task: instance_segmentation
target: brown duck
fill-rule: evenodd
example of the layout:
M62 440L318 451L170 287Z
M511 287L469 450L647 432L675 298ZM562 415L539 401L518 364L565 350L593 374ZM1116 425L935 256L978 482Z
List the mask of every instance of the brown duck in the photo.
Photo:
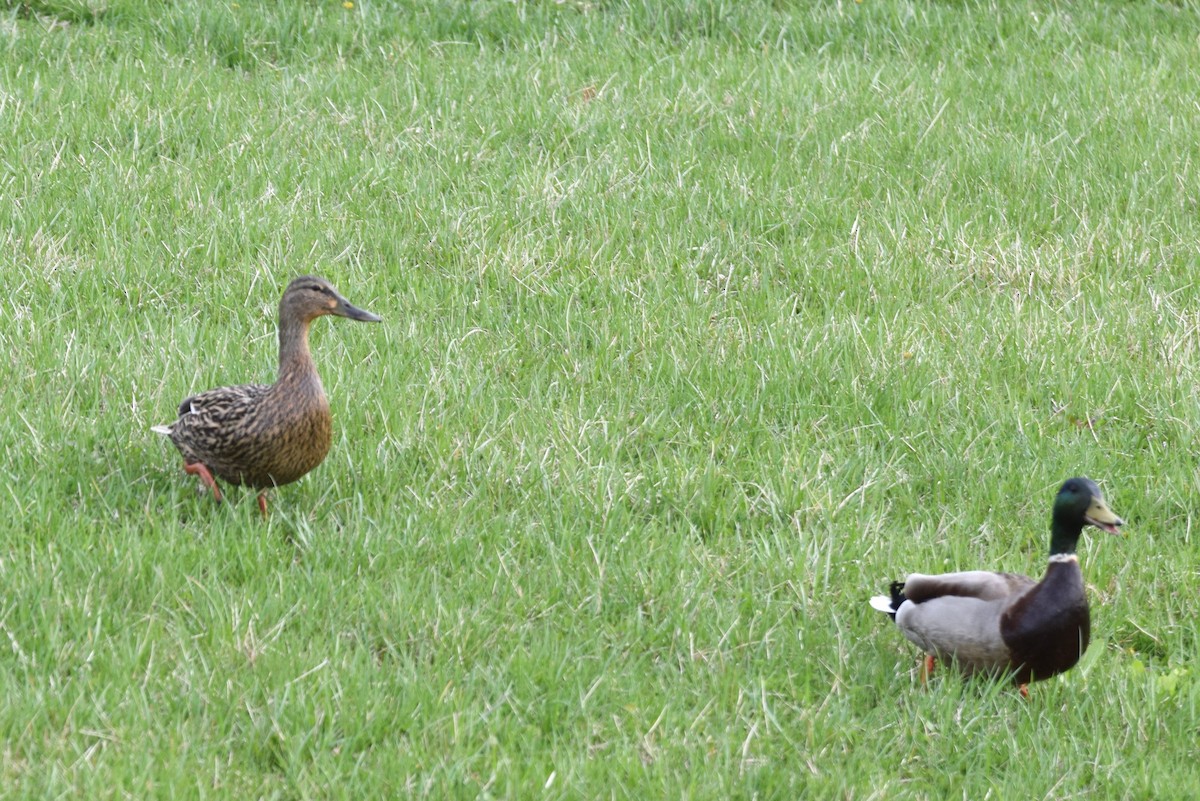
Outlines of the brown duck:
M327 314L365 322L378 322L382 318L350 304L328 281L311 275L294 278L283 294L279 309L279 365L277 381L270 386L255 384L215 388L184 399L179 406L179 419L170 425L152 427L153 431L168 436L185 458L184 472L198 476L219 502L222 497L213 475L231 483L259 489L258 506L265 517L267 507L265 493L270 488L294 482L319 465L328 453L333 435L330 408L308 347L308 329L313 319Z

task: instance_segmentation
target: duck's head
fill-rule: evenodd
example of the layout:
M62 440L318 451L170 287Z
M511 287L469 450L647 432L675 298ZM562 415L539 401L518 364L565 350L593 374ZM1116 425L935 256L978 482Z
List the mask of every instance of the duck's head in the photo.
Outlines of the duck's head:
M1124 525L1124 521L1112 512L1095 482L1085 477L1075 477L1068 480L1061 486L1054 503L1053 518L1055 528L1078 531L1086 525L1091 525L1113 534L1118 534L1120 526Z
M293 280L285 290L280 303L280 321L295 320L306 323L320 316L327 315L335 315L358 321L371 322L379 322L381 318L348 302L329 282L322 278L314 276L300 276Z

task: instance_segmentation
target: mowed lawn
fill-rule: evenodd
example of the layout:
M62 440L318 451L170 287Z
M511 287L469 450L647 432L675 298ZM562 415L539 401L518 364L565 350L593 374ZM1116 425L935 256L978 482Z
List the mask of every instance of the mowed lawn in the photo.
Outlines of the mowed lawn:
M0 0L0 796L16 798L1192 799L1200 795L1199 535L1200 505L1200 12L1193 2L781 2L718 0L515 2ZM1046 560L1050 503L1061 481L1080 473L1098 480L1127 529L1119 539L1090 528L1079 547L1093 608L1093 644L1077 668L1020 696L1009 685L939 675L923 689L916 680L917 651L865 600L908 573L984 568L1040 574ZM194 390L274 378L276 305L288 279L319 273L384 324L318 320L311 339L337 427L329 459L301 482L275 491L264 523L250 492L230 487L224 505L199 494L172 445L149 431Z

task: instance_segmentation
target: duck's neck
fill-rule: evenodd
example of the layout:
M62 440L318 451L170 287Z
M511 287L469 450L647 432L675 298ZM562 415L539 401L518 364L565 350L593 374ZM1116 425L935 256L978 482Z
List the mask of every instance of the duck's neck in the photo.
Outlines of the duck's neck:
M319 382L309 348L308 339L309 321L289 316L281 316L279 327L279 361L278 384L289 384L316 379L319 387Z
M1050 550L1050 556L1052 560L1058 557L1060 561L1075 554L1078 540L1081 534L1083 527L1081 523L1064 521L1055 517L1052 522Z

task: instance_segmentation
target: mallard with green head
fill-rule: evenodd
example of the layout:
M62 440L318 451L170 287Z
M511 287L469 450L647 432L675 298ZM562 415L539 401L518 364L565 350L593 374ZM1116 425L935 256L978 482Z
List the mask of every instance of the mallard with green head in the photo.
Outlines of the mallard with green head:
M964 673L1010 674L1025 696L1027 683L1053 677L1077 664L1090 640L1090 615L1076 548L1083 528L1089 524L1115 535L1124 522L1109 509L1097 484L1084 476L1068 479L1057 492L1052 515L1049 564L1040 582L1019 574L973 571L936 575L914 574L890 585L890 596L875 596L869 601L873 607L890 615L905 636L926 653L922 677L927 677L937 659L950 660Z
M178 420L169 425L152 427L153 431L168 436L183 456L185 472L198 476L219 502L222 498L214 476L233 484L259 489L258 506L266 516L266 490L296 481L320 464L328 453L332 438L332 421L329 404L309 349L308 332L312 320L328 314L365 322L378 322L382 318L350 304L327 280L312 276L294 278L283 294L279 309L279 364L277 380L272 385L245 385L215 388L182 400Z

